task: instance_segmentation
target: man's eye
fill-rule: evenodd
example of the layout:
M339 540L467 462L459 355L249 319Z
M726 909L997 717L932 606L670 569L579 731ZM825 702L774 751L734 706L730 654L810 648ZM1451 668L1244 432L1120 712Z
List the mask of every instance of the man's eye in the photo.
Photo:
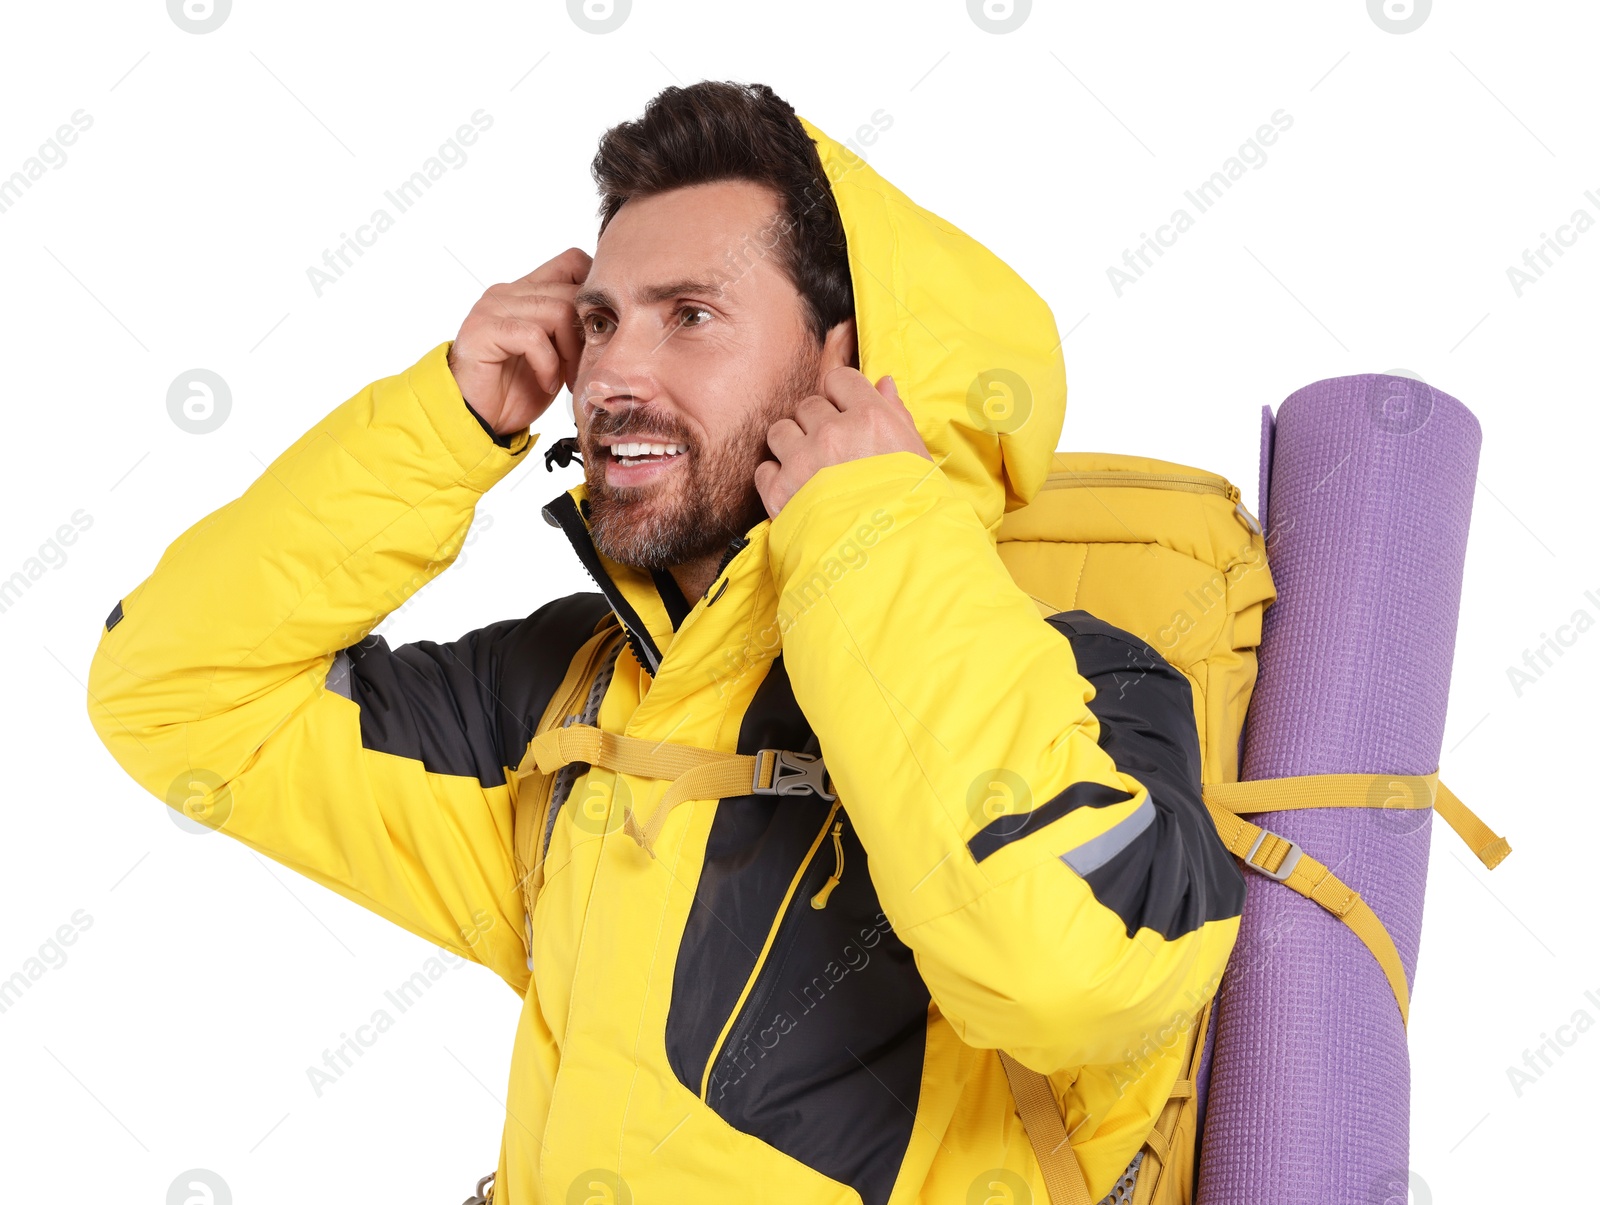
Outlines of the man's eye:
M686 304L679 307L676 312L679 317L679 325L690 326L704 324L696 322L690 322L686 320L686 316L692 314L700 314L709 317L711 311L699 306Z
M594 313L584 317L581 323L582 330L586 336L590 335L605 334L603 327L597 329L593 324L597 322L603 324L607 321L602 314Z

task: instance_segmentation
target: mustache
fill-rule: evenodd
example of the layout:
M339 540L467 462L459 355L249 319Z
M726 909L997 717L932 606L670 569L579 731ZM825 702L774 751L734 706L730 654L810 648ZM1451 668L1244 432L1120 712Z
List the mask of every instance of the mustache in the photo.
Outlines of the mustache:
M662 416L651 414L646 408L640 407L621 412L598 410L592 412L584 435L586 442L593 442L604 436L626 435L663 442L679 442L693 446L693 442L681 428L661 422Z

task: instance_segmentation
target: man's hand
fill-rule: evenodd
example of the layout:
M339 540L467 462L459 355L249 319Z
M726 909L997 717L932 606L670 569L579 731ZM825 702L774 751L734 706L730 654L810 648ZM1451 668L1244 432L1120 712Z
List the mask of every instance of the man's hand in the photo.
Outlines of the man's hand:
M873 386L858 370L842 365L831 370L822 381L823 394L809 396L798 405L794 419L783 419L768 428L768 444L775 459L762 462L755 471L754 482L770 517L775 517L786 503L820 468L893 451L910 451L932 460L909 411L899 396L892 377L885 375Z
M592 257L574 246L517 281L491 286L469 313L449 352L448 364L468 405L502 436L519 431L541 415L564 386L571 388L584 344L572 298L590 270Z

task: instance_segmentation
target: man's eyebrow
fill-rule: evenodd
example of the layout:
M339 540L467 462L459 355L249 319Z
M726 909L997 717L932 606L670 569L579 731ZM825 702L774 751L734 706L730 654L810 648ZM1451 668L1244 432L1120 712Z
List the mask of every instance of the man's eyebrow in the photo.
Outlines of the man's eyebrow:
M707 295L721 295L723 291L722 283L716 280L689 278L648 286L636 291L636 296L641 304L657 304L686 294ZM596 306L615 309L613 294L602 288L586 288L578 291L573 298L573 306L578 307Z

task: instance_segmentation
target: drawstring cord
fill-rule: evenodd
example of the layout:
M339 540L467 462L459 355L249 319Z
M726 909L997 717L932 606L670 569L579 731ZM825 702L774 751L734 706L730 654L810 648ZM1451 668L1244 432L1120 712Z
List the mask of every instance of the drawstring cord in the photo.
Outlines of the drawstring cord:
M836 862L834 871L824 885L812 898L810 902L813 909L820 910L826 907L829 898L840 882L844 866L844 855L842 837L843 821L838 821L833 825L832 834Z

